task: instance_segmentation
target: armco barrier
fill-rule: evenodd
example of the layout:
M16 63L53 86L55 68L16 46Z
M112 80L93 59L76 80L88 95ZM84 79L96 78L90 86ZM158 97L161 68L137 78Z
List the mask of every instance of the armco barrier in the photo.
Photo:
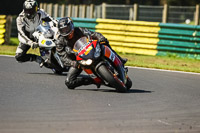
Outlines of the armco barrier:
M179 24L164 24L162 23L158 25L162 28L161 29L159 32L159 37L158 35L159 40L158 45L157 47L158 51L157 55L163 55L172 54L177 55L183 57L188 57L193 58L200 59L200 26L196 26Z
M5 36L6 28L5 30L6 20L6 16L4 15L0 15L0 44L3 44L5 41Z
M119 52L139 54L148 55L164 55L164 56L168 55L193 58L200 59L200 26L196 26L179 24L169 24L153 22L133 21L122 20L100 19L92 19L72 18L74 22L75 26L84 27L89 28L90 30L102 33L109 41L113 49Z

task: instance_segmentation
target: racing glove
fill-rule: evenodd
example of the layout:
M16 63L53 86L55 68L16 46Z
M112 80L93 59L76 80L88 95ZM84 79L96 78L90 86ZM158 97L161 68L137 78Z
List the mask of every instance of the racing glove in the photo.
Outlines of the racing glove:
M99 40L100 44L109 44L109 41L105 38L104 37Z
M34 49L40 46L39 45L39 44L35 42L32 41L30 44L31 48Z
M65 47L65 50L67 54L74 54L74 51L69 47Z
M80 66L77 61L71 61L71 66L75 68L80 68Z

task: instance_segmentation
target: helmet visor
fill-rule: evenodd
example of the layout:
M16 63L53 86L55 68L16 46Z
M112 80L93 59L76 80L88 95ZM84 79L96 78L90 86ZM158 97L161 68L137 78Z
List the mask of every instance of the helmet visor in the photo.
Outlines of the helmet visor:
M70 34L74 29L74 28L73 24L68 24L70 25L66 25L65 27L59 29L60 33L62 36L66 36Z
M30 9L24 9L24 12L27 18L33 18L35 15L37 11L37 9L36 8L32 8Z

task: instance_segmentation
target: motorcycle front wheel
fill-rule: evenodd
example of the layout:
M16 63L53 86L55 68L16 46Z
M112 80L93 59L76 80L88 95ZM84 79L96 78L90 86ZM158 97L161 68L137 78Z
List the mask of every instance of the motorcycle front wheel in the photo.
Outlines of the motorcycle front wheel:
M127 92L127 88L122 85L119 80L119 79L114 78L114 73L113 73L107 69L108 68L104 65L102 65L98 67L97 71L98 73L101 77L102 78L107 82L109 83L109 85L115 88L117 92L123 92L121 93Z
M128 76L126 84L127 90L131 90L130 89L132 86L132 82L130 78Z

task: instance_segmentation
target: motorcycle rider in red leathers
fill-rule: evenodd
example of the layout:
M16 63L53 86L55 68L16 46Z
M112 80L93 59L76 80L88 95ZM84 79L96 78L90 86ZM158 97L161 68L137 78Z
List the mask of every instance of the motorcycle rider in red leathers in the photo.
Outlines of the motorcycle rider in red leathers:
M26 0L23 5L23 10L19 15L16 20L17 24L18 34L18 38L20 42L18 47L17 48L15 57L18 62L20 62L35 61L41 65L43 61L41 57L37 55L31 54L27 54L27 52L30 48L34 49L38 47L39 46L38 43L34 42L34 39L32 35L33 33L36 29L38 25L42 23L42 20L48 21L52 21L55 25L57 23L56 20L54 20L45 12L41 9L38 8L38 4L37 1L33 0Z
M106 42L106 45L111 48L107 40L102 34L97 32L93 32L85 28L78 27L74 27L74 25L72 21L69 17L64 17L66 18L61 18L58 23L59 36L56 40L56 49L62 61L65 66L72 66L69 71L65 81L66 86L70 89L73 89L79 86L84 85L94 84L94 82L92 78L88 76L84 77L81 77L79 76L82 71L82 70L79 66L76 60L76 58L72 51L74 45L76 41L82 37L86 36L90 36L92 39L97 40L101 42ZM118 56L124 64L126 63L127 59L125 59L121 58L118 54ZM101 85L97 85L98 89L100 86Z

